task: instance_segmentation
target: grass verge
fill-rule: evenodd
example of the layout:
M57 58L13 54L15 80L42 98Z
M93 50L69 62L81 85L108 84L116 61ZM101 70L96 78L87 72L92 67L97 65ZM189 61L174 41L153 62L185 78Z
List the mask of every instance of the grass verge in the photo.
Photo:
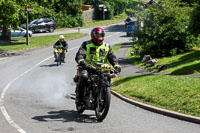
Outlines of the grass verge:
M50 45L52 45L58 40L59 36L59 34L57 35L42 36L36 37L30 37L30 44L27 46L25 42L26 42L26 38L12 38L12 39L11 43L6 43L1 42L0 45L0 55L7 53L15 53L22 52L38 48ZM65 40L67 40L79 37L85 35L81 33L71 33L67 34L61 34L65 36Z
M117 45L112 45L111 47L114 53L115 55L116 53L120 48L122 45L123 44L115 44Z
M157 66L160 65L166 65L168 68L165 70L161 71L161 73L166 73L180 75L189 74L200 75L200 48L195 48L191 51L186 53L177 55L175 56L160 58L157 59L158 61L155 66L151 67L147 67L143 64L145 63L141 63L141 57L136 55L137 56L131 56L130 52L134 50L131 48L130 48L127 53L127 55L128 59L132 61L133 63L134 64L140 67L154 72L158 72Z
M200 82L199 78L182 76L157 75L139 75L137 76L133 76L123 77L116 79L113 80L112 85L112 89L127 97L132 99L150 104L159 107L183 113L200 117Z
M107 25L123 21L126 19L127 15L125 13L115 16L114 17L112 20L94 20L90 22L83 24L85 25L80 28L90 27L99 26ZM61 29L56 29L59 30L72 29L70 28L59 28ZM79 28L77 27L72 27L75 28Z

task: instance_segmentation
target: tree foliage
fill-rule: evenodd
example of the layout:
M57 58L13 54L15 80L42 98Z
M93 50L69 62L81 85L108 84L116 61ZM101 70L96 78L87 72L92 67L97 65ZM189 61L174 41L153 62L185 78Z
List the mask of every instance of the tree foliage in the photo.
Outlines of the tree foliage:
M138 13L138 17L142 20L144 21L144 28L143 28L134 34L138 37L138 40L136 44L135 43L135 47L139 48L140 53L141 55L148 54L149 54L155 57L166 56L174 55L180 53L190 50L193 46L193 44L192 40L194 39L189 30L188 31L188 27L190 23L190 18L191 8L178 0L162 0L157 3L153 3L153 4L148 6L148 8L143 10Z
M200 1L196 1L198 2L194 4L194 6L191 16L191 21L190 26L192 33L196 36L200 35Z
M112 19L114 15L116 15L120 14L125 11L126 5L127 5L129 0L84 0L84 4L89 4L94 6L96 14L95 17L96 15L96 19L103 19L103 8L98 6L101 5L105 5L107 10L105 13L105 18L108 19Z

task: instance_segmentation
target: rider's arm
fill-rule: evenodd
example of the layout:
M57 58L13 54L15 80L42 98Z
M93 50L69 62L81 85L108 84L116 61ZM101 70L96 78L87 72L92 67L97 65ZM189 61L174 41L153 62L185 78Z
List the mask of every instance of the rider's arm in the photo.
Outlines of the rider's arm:
M107 57L108 60L111 64L112 65L114 66L118 64L118 62L116 56L115 54L114 56L114 54L111 47L109 45L109 51Z
M58 40L53 46L53 48L57 48L55 47L60 45Z
M121 72L121 68L118 63L116 56L115 54L114 56L114 54L111 47L109 45L109 51L107 56L108 60L111 64L113 67L114 65L115 70L119 73Z
M80 64L81 61L84 61L85 58L87 53L86 50L86 45L87 45L84 41L83 43L79 49L76 55L75 59L78 64Z
M62 46L65 48L68 48L68 45L66 41L65 40L62 42Z

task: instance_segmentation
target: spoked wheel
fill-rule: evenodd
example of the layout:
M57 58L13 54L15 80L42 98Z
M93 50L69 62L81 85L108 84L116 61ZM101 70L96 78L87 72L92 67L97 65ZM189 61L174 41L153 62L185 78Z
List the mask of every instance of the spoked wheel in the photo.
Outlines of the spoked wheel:
M107 114L109 110L111 97L110 88L105 86L103 86L100 92L97 97L97 105L95 110L96 118L97 116L97 121L100 121L104 120L107 115Z
M57 62L57 66L60 65L61 65L61 54L58 54L58 55L57 59L58 57Z

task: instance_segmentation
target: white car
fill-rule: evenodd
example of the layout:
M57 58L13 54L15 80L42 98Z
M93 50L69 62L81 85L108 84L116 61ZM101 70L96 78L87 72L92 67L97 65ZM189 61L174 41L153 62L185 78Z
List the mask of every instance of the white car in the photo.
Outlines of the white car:
M22 28L19 28L19 30L11 30L11 37L26 37L26 30ZM29 37L32 37L32 31L28 31Z

